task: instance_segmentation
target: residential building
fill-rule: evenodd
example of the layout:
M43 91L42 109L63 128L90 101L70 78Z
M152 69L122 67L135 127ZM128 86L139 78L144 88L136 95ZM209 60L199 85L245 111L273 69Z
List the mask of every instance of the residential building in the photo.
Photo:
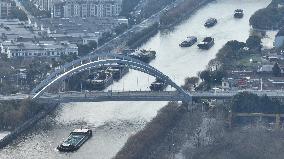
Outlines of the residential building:
M63 17L67 18L72 17L84 17L82 18L91 17L105 17L118 16L121 10L122 0L67 0L63 2L58 2L54 4L53 9L53 17L58 17L56 18Z
M6 0L1 0L0 3L0 17L1 19L6 18L8 18L10 16L12 7L12 3L10 1Z
M53 0L37 0L37 4L39 9L42 10L48 11L52 9L53 4L52 3Z

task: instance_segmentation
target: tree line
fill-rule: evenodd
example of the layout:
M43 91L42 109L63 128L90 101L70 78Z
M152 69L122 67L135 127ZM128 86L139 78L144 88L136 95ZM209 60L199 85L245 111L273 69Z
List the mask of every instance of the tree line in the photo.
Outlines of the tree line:
M280 102L279 100L269 98L268 96L259 96L255 94L247 92L241 92L243 93L239 93L233 97L232 101L231 108L233 112L242 113L262 113L271 114L271 113L275 114L280 113L284 113L284 107Z
M284 23L283 14L284 16L284 7L278 7L278 4L282 3L284 1L278 0L273 0L269 6L263 9L261 9L255 12L251 17L249 21L253 28L262 29L279 29Z
M25 121L33 117L42 110L43 110L44 106L45 105L40 104L28 99L20 101L1 101L0 104L0 130L9 130L13 129Z

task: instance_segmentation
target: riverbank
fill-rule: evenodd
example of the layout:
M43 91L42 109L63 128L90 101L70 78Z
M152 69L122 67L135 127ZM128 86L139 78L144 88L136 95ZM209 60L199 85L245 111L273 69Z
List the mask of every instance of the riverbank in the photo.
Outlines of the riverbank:
M180 123L182 119L183 120L190 115L186 111L184 107L176 103L171 102L160 110L155 118L150 121L145 127L144 129L132 136L128 139L125 145L117 154L114 158L117 159L131 159L135 158L144 159L154 158L156 159L161 158L165 158L169 152L167 151L169 148L173 150L173 147L171 147L172 139L170 138L165 139L165 135L166 136L170 135L175 136L178 134L171 134L171 130L178 126L176 123ZM160 146L161 150L157 149L165 140L168 142L167 146L161 147ZM156 152L160 151L166 151L168 152L165 154ZM190 119L186 121L191 121Z
M27 120L23 122L24 121L17 121L17 127L14 129L8 134L4 137L5 138L0 139L0 149L6 146L15 139L19 136L24 132L29 129L34 125L40 120L42 119L51 112L59 105L54 103L52 104L46 105L41 107L42 109L31 117ZM40 106L37 104L33 103L33 106ZM32 104L31 102L30 104ZM12 117L11 115L10 117Z
M163 29L168 29L173 27L177 25L184 20L190 17L192 14L203 6L213 1L214 0L200 0L202 1L196 0L198 1L192 0L187 0L182 2L181 2L173 8L163 13L160 17L160 28Z
M273 30L280 29L284 24L283 16L284 12L283 4L281 3L284 1L278 0L272 0L272 2L265 8L261 9L254 13L250 19L250 24L254 29L265 30Z

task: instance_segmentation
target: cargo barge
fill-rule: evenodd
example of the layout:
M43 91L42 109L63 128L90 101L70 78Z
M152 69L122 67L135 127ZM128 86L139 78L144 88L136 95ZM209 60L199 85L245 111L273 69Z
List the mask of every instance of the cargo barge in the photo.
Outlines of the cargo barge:
M60 144L57 148L59 151L66 152L71 152L79 149L92 135L92 130L90 129L75 129L75 130L71 132L67 139Z

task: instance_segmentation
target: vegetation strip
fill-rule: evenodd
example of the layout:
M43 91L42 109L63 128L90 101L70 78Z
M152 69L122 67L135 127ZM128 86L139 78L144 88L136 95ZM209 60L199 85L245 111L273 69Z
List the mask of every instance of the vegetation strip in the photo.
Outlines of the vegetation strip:
M1 121L1 127L9 130L13 128L16 128L14 130L2 139L0 141L0 148L2 148L9 144L10 142L16 138L22 133L30 128L35 124L41 119L43 118L52 111L59 105L57 104L49 104L48 106L36 103L35 102L28 99L29 100L24 100L20 102L16 101L10 102L13 106L9 106L9 104L5 105L2 104L1 107L7 107L4 109L8 111L2 111L0 117L2 118ZM6 117L9 117L9 121L8 118L6 121ZM11 110L7 110L7 108L9 109Z
M148 158L148 156L152 151L164 138L175 125L182 117L185 112L185 110L180 108L177 103L171 102L170 103L159 111L157 115L152 121L147 124L145 128L129 138L123 148L119 151L115 157L115 159L130 159L137 158L141 159Z

